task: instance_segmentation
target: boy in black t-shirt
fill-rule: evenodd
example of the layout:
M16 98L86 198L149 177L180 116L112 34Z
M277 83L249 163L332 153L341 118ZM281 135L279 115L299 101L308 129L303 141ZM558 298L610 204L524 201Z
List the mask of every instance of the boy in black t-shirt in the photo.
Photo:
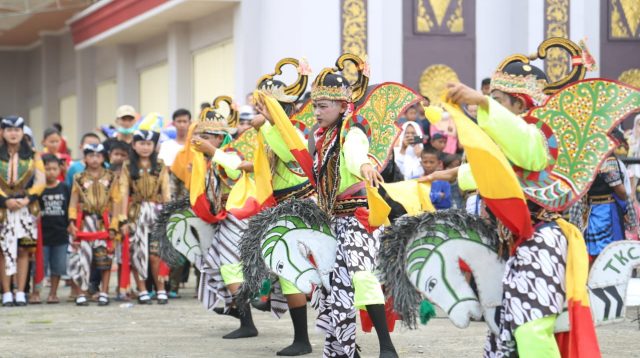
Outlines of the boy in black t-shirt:
M57 290L61 275L66 275L67 259L67 250L69 242L69 236L67 231L68 223L68 209L70 194L69 188L65 184L57 179L60 174L62 162L54 155L46 154L41 157L45 167L46 187L39 199L41 210L45 272L49 273L51 286L47 304L58 303Z

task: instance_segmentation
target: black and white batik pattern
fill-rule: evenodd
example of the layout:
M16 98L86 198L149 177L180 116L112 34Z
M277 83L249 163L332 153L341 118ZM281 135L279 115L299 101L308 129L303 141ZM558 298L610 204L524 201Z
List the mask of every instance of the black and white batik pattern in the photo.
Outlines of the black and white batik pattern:
M323 357L353 357L355 353L356 323L357 310L354 306L354 289L352 285L352 276L359 271L374 272L379 244L376 233L368 233L362 224L353 216L332 218L331 228L338 242L335 262L332 274L330 292L325 287L315 291L312 304L319 313L316 325L326 333L323 353Z
M506 264L505 275L503 279L503 295L499 326L500 336L489 333L485 346L485 357L517 357L518 353L514 333L518 327L528 322L541 318L562 313L565 301L565 275L567 252L567 240L560 228L555 222L541 224L535 227L534 237L525 241L517 248L514 256L510 257Z
M227 289L222 277L220 269L222 265L233 264L240 262L240 254L238 245L243 233L247 226L247 220L241 220L237 218L230 213L227 213L227 217L219 224L217 225L211 247L205 253L201 271L201 275L198 292L198 298L207 310L213 310L220 301L224 301L225 311L231 308L233 297L230 291Z
M0 244L5 262L5 271L6 275L14 275L17 270L17 262L18 242L20 239L27 238L37 239L37 228L36 219L29 211L28 207L24 207L15 211L6 210L6 220L0 228Z
M142 280L146 280L148 276L149 248L149 238L153 229L153 227L162 208L162 204L161 204L146 201L141 203L139 214L139 216L136 222L134 234L130 241L131 263L135 270L140 276Z
M82 291L87 291L89 287L90 276L91 272L91 266L93 258L93 249L101 247L107 248L107 240L95 240L91 241L81 240L78 249L72 249L72 252L69 258L68 271L70 278L79 286ZM97 215L83 215L83 231L88 232L97 232L99 229L99 224L102 218Z

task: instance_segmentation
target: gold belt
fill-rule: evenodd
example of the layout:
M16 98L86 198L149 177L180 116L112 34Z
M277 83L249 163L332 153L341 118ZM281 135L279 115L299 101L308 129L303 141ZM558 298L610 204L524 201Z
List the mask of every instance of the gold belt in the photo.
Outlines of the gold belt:
M593 196L589 196L589 203L592 204L602 204L611 203L615 201L612 195L597 195Z

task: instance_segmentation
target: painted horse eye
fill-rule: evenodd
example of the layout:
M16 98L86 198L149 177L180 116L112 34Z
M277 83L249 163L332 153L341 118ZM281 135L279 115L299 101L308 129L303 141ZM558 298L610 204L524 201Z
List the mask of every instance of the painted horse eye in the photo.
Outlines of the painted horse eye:
M433 278L427 284L427 288L428 292L432 291L437 284L437 279Z
M276 271L280 274L282 271L284 267L284 263L281 261L279 261L276 266Z

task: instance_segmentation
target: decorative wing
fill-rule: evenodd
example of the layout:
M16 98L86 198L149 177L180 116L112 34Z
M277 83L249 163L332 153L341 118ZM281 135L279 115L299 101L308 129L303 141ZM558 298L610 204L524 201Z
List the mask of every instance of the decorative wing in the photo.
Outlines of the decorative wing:
M531 110L525 118L529 123L534 123L540 128L547 138L551 160L546 170L539 172L529 172L519 168L514 168L518 174L525 193L529 199L546 208L556 211L565 209L577 201L589 188L601 163L614 148L614 143L608 135L627 115L640 109L640 90L615 81L600 79L594 79L577 82L566 87L549 98L543 106Z
M399 128L396 124L397 117L408 107L420 101L421 95L399 83L388 82L369 87L362 101L358 103L354 115L344 122L342 132L345 136L350 127L356 125L362 127L369 139L370 144L369 155L376 163L378 170L382 170L385 167L395 141L400 132Z
M250 128L244 132L237 138L233 140L222 148L225 151L230 151L235 152L244 160L248 161L252 161L254 156L255 149L257 145L257 138L258 132L254 128Z
M304 135L307 140L310 134L311 136L311 130L316 123L312 101L308 99L298 111L291 115L290 119L293 125L304 134Z

